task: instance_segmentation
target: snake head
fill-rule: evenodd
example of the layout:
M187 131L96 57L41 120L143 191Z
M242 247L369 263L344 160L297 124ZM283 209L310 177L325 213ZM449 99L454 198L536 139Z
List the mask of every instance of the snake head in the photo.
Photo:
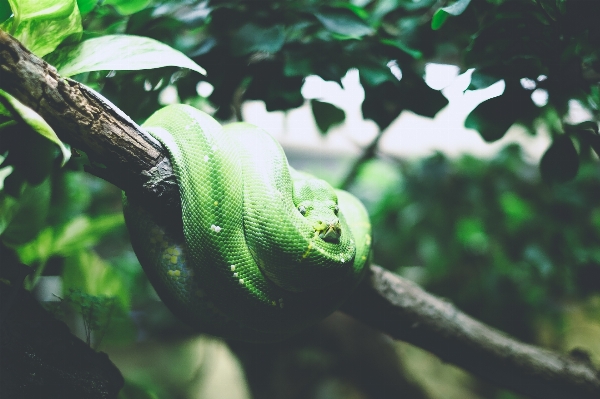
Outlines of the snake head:
M338 216L339 208L335 201L329 200L321 201L303 201L298 207L299 212L312 223L312 228L314 229L315 237L319 237L327 242L339 244L342 231L341 225Z
M338 243L340 239L341 233L341 228L340 224L339 219L335 218L335 219L325 222L318 220L313 226L316 235L325 241L333 243Z
M337 196L333 188L329 184L322 180L294 171L294 201L298 211L306 220L308 224L314 231L314 238L318 237L329 243L339 244L342 236L342 225L338 216L340 210Z

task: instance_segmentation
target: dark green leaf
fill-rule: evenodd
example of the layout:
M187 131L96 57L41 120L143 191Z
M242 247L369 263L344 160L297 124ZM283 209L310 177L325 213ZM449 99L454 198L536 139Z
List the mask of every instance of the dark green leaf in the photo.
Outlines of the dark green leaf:
M438 90L431 89L424 81L421 76L409 74L407 71L404 75L400 84L400 88L403 92L402 96L406 102L406 109L420 115L432 118L443 108L448 104L448 99Z
M346 8L324 7L314 14L328 31L342 35L358 38L372 33L373 29L353 12Z
M45 180L51 172L53 164L57 154L56 146L33 130L23 122L3 128L1 137L2 145L8 149L8 154L2 165L11 165L15 170L5 179L4 186L5 190L10 191L12 195L19 197L21 192L22 184L25 181L34 185L38 184Z
M315 121L321 133L325 135L331 127L341 124L345 119L345 112L341 109L332 104L312 99L310 102Z
M558 18L559 14L559 4L557 4L561 1L553 0L536 0L541 7L549 18L552 20L556 20Z
M544 154L540 162L540 170L543 180L551 182L565 182L573 179L577 174L579 166L579 157L571 139L567 136L563 135L556 138Z
M0 237L2 234L9 225L19 210L19 201L12 196L7 194L6 190L0 190Z
M12 10L8 1L9 0L0 0L0 22L2 22L9 18L12 14Z
M282 63L273 61L267 61L253 65L253 78L244 94L244 99L264 100L267 111L285 110L298 107L304 103L304 99L300 91L303 84L304 78L300 76L294 76L288 77L283 74L283 67Z
M0 102L6 109L10 111L14 118L27 125L35 132L58 146L62 154L62 162L63 166L70 158L71 152L65 145L58 137L54 131L46 122L42 117L30 108L21 103L12 96L0 89ZM25 146L31 143L23 143ZM34 161L32 158L30 162Z
M376 65L368 65L366 66L359 66L358 68L361 78L368 86L372 87L377 86L387 81L397 80L396 78L390 74L389 68Z
M478 131L484 140L490 142L495 141L503 137L506 132L517 120L525 115L535 107L532 102L526 91L521 88L519 82L509 81L503 94L485 101L480 104L469 114L464 123L465 127L474 129Z
M477 106L468 116L465 121L465 127L477 130L485 141L491 142L495 141L503 137L507 130L515 123L518 118L517 114L511 105L509 98L502 95L485 101Z
M113 5L118 12L122 15L130 15L140 11L146 8L150 4L152 0L104 0L103 4L109 5Z
M547 70L542 69L549 67L552 61L551 54L555 54L557 48L553 46L553 30L538 19L539 8L532 2L525 2L517 7L517 2L506 2L501 5L489 22L484 24L480 30L474 36L465 53L466 67L485 68L495 68L494 75L500 74L505 78L510 76L517 79L528 76L535 78L541 74L547 74Z
M448 18L449 14L445 12L441 9L438 9L434 14L432 18L431 24L431 28L434 30L438 30L443 25L447 18Z
M251 23L247 23L240 28L234 35L232 39L232 53L235 57L260 51L268 53L275 53L280 50L283 45L285 37L284 25L275 25L267 28Z
M12 245L18 245L26 243L36 237L44 225L48 214L51 188L50 183L50 179L47 179L37 186L27 185L19 198L18 210L2 234L2 239L6 242Z
M575 125L567 124L563 124L565 133L576 135L583 143L589 145L593 150L596 154L600 156L600 136L598 127L598 123L594 121L585 121Z
M410 70L406 71L403 70L403 76L400 82L389 72L390 79L377 86L370 86L364 76L360 78L365 90L365 99L362 105L363 116L367 119L371 119L377 123L381 129L387 128L400 114L402 110L407 109L417 114L429 117L433 117L441 109L448 104L448 100L439 91L432 89L424 82L422 78Z
M565 132L574 133L581 131L588 131L592 133L598 134L599 130L598 127L598 123L594 121L585 121L578 124L573 125L564 123L564 126Z
M478 69L472 72L470 84L467 90L475 90L484 89L501 80L500 77L483 72Z
M94 9L99 0L77 0L77 4L80 12L83 15L88 13Z
M421 59L423 55L421 51L414 49L411 48L399 40L395 40L383 39L380 42L383 44L389 45L397 48L401 50L415 59Z

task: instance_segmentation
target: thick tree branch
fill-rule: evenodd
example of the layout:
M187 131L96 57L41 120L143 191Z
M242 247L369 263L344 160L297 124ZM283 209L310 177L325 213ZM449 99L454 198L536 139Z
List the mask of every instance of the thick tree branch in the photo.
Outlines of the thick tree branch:
M376 266L371 266L371 273L353 297L343 308L346 313L387 334L425 349L445 360L495 384L535 398L552 399L596 399L600 397L600 373L589 363L519 342L473 319L456 309L452 304L428 294L414 284ZM65 141L86 152L90 158L102 163L107 167L102 177L126 190L137 191L150 201L159 199L160 203L179 204L178 194L173 184L171 167L162 148L118 110L93 92L74 81L61 78L53 68L34 56L7 34L0 30L0 87L40 113Z
M56 69L31 53L16 40L0 29L0 87L40 114L55 131L62 140L85 152L91 161L103 164L105 168L94 167L89 171L122 188L144 196L148 200L175 208L179 203L178 191L174 181L164 177L172 176L172 168L159 143L139 128L132 120L99 94L75 81L59 76Z

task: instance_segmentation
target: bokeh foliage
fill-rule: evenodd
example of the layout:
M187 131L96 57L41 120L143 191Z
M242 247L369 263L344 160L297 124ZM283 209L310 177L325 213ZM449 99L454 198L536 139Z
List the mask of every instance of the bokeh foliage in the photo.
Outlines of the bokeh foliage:
M568 350L566 328L573 319L564 308L586 309L592 303L591 318L598 318L600 285L600 194L598 114L600 103L600 26L596 22L600 7L595 1L565 0L361 0L330 2L311 0L284 1L64 0L51 2L35 0L0 0L0 27L17 36L26 46L69 75L99 91L139 123L167 102L184 101L210 112L223 121L241 117L241 104L247 100L263 100L268 111L287 111L305 104L301 91L305 76L315 75L338 83L351 67L357 69L365 91L362 113L383 131L405 110L431 118L449 101L423 81L426 63L456 64L462 72L473 68L470 90L480 89L504 79L505 92L476 106L464 123L477 130L486 141L498 141L515 122L524 126L532 134L544 126L554 139L538 166L525 163L518 147L509 147L492 160L481 160L468 156L452 160L440 154L417 162L377 160L376 144L365 155L349 188L362 198L373 217L375 262L418 281L433 292L450 299L469 314L526 340ZM0 111L0 182L0 237L33 271L25 286L34 290L40 275L62 277L61 300L50 307L58 314L82 316L90 345L124 346L153 337L178 337L192 334L158 303L129 246L120 211L120 191L81 171L88 158L79 152L67 162L69 150L34 112L2 95ZM300 373L315 387L328 377L339 383L340 375L349 369L335 344L324 345L319 336L301 339L300 350L283 355L273 346L266 378L287 393ZM345 113L333 105L315 98L310 107L322 135L345 120ZM170 391L150 380L129 382L122 398L160 397ZM577 101L590 115L588 120L577 124L568 119L571 101ZM516 398L511 394L487 387L481 395L490 398ZM339 391L330 391L325 397L347 397L351 384L344 380ZM531 97L536 91L547 93L547 102L535 104ZM367 382L359 394L378 398ZM294 378L285 377L275 365L283 364ZM36 12L51 3L61 5L47 12ZM210 84L214 90L201 91L199 83ZM245 362L252 379L254 363ZM249 349L237 348L242 359ZM184 372L173 360L173 370ZM166 100L167 90L177 95Z
M585 164L574 181L559 185L549 185L541 181L536 167L524 161L519 146L513 145L506 148L490 161L467 156L453 161L439 154L415 163L390 164L375 160L366 165L353 188L367 205L375 227L375 262L416 279L438 295L451 298L462 309L482 320L529 341L535 338L533 319L537 317L560 319L561 303L578 298L584 298L600 291L600 171L598 164Z

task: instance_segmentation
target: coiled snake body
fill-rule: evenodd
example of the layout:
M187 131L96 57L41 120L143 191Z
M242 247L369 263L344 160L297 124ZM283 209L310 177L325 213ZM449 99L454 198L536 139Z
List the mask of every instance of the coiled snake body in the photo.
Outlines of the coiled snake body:
M250 341L278 341L327 316L344 301L363 276L370 248L370 223L363 205L346 191L335 190L324 181L291 169L279 144L264 131L250 124L238 123L223 127L208 115L188 105L170 105L156 112L142 126L168 149L179 188L182 208L183 232L165 226L141 206L125 198L125 216L134 249L145 271L160 297L174 313L186 322L209 334Z

